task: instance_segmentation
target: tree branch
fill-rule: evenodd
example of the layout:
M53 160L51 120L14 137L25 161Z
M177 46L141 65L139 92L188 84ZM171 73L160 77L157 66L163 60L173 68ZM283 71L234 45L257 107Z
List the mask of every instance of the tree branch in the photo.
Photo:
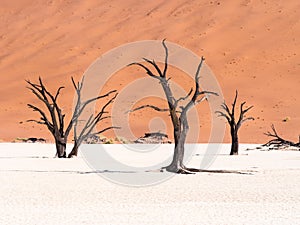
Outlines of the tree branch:
M153 74L151 70L149 69L144 65L140 63L135 62L127 65L128 66L136 65L142 67L144 70L145 68L146 73L151 77L153 77L159 80L160 80L162 79L158 76Z
M227 120L229 124L231 123L231 119L228 115L223 112L219 111L216 111L217 114L219 114L219 117L223 117Z
M255 120L253 119L255 118L251 117L244 119L244 115L252 108L253 108L253 106L247 107L249 108L243 109L243 108L246 102L243 102L240 107L240 114L239 119L237 123L237 129L239 129L241 127L242 123L243 123L248 120Z
M162 76L163 78L163 75L160 69L154 60L152 61L146 58L143 58L143 60L147 62L153 66L156 70L161 78Z
M162 42L162 44L165 50L165 63L164 70L162 76L163 77L165 78L166 76L167 71L168 67L168 49L165 43L166 39L165 38Z
M142 109L147 108L151 108L155 110L161 112L165 112L170 110L168 109L162 109L153 105L146 104L148 105L143 105L139 107L135 108L131 110L126 111L125 113L129 113Z
M273 145L275 148L280 149L278 148L288 146L300 148L300 138L298 143L297 143L290 141L286 140L279 136L276 130L274 125L272 123L271 128L273 133L269 132L265 133L264 134L270 137L273 137L273 139L269 141L265 144L262 146L266 146L268 147Z
M121 127L114 126L110 126L110 127L105 128L95 133L91 134L91 136L100 134L108 130L113 129L121 129Z
M178 98L177 101L175 98L174 100L175 104L174 102L175 108L176 108L179 102L182 101L186 101L184 100L188 99L188 97L192 94L193 90L193 88L191 88L189 92L186 96Z
M43 123L42 122L40 123L39 124L45 124L49 130L52 134L54 133L54 129L53 125L48 119L46 115L42 110L35 106L31 104L27 104L27 106L35 111L39 112L41 116L41 120L45 122ZM26 122L34 122L34 120L29 120Z
M78 137L76 139L74 136L74 138L79 146L80 145L82 141L86 140L87 138L93 134L97 134L96 133L92 133L95 127L101 120L109 118L108 116L106 117L101 117L106 113L105 110L113 101L114 101L117 96L117 92L102 108L100 112L95 115L96 116L91 115L85 124ZM115 92L116 91L112 91L102 96L109 96L110 94ZM76 129L77 127L77 123L75 128ZM94 99L96 99L95 97Z
M56 101L58 96L59 96L60 92L60 90L64 89L66 87L60 86L62 87L59 87L54 98L55 102Z
M238 95L238 91L236 89L235 96L232 106L232 110L231 114L234 115L235 115L235 108ZM243 104L244 104L246 103L242 103L241 107L242 109Z
M200 71L204 61L205 60L203 56L202 55L201 60L197 68L197 70L195 74L195 90L193 95L191 99L187 104L187 105L182 107L182 113L186 113L186 111L187 111L194 105L204 100L204 99L201 98L199 101L199 102L197 102L197 98L201 95L208 95L210 94L218 96L218 94L214 92L208 91L199 91L200 87L199 82L199 77Z

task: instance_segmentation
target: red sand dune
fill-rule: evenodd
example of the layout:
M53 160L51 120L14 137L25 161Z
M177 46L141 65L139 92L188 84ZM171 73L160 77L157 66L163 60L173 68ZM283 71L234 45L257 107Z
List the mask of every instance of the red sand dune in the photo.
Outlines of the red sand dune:
M269 1L258 0L228 1L168 1L164 0L150 1L129 0L125 1L92 0L86 1L2 0L0 4L0 81L2 85L0 92L0 140L11 141L18 137L50 137L46 128L25 121L38 115L27 108L26 103L39 103L25 87L25 79L37 80L38 76L42 76L49 88L53 91L60 85L67 86L60 98L66 112L70 112L74 93L70 81L70 76L80 79L83 73L92 62L102 54L117 46L130 42L141 40L161 40L165 38L206 57L206 61L216 76L222 88L225 98L228 102L232 101L235 89L239 90L241 100L246 100L248 104L256 106L247 114L255 117L255 121L249 123L242 127L240 134L241 142L263 143L269 139L263 135L273 122L278 131L287 138L296 140L300 131L300 106L299 102L300 68L300 22L299 18L300 2L296 0L286 1L277 0ZM149 110L130 115L131 126L137 137L148 131L148 121L153 113ZM138 72L129 79L127 68L122 78L122 70L111 79L110 87L121 89L131 79L141 76L147 76L140 70L131 69ZM200 142L207 142L210 130L209 114L202 113L201 134ZM230 141L228 132L225 137L225 141ZM205 112L205 102L200 108ZM286 122L282 122L285 117L291 118ZM187 82L185 89L189 88Z

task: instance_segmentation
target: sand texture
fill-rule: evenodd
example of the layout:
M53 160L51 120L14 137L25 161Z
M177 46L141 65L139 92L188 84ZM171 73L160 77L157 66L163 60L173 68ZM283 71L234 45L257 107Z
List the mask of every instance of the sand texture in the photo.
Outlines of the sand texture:
M289 139L296 140L299 133L300 117L299 91L300 75L300 24L299 20L300 2L296 0L286 1L281 0L265 1L258 0L228 1L168 1L164 0L148 1L127 0L123 1L94 0L84 1L2 0L0 4L0 84L0 140L11 141L18 137L50 137L46 129L34 124L25 123L26 120L34 118L36 114L26 108L26 102L38 103L25 88L25 79L37 80L38 76L42 76L50 90L54 91L60 85L67 86L61 97L61 103L65 112L70 112L74 93L70 80L70 76L80 79L83 73L94 60L111 49L130 42L142 40L161 40L165 38L195 52L199 56L204 55L208 64L219 81L226 99L231 102L236 88L240 91L241 100L246 100L248 104L256 106L248 113L255 117L255 121L247 124L241 131L241 141L245 143L261 143L268 140L262 133L267 131L272 123ZM121 90L128 82L145 75L142 70L134 69L125 69L116 74L109 87ZM148 124L152 116L151 111L147 110L143 113L137 113L132 116L132 128L138 137L149 131ZM210 117L205 104L200 108L202 136L199 141L207 142L210 130ZM192 84L181 81L187 91ZM177 71L171 75L176 79ZM225 140L229 141L229 135L226 134ZM287 123L282 121L288 117Z

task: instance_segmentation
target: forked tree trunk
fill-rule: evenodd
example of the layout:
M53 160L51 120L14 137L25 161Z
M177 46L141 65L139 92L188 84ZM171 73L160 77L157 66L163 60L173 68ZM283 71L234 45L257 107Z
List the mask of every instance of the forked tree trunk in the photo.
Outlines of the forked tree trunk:
M237 131L233 129L231 131L232 142L231 146L231 150L230 155L238 155L239 146L238 135Z
M81 92L83 85L83 77L81 82L76 83L72 77L72 82L76 92L77 96L75 107L73 114L68 125L67 125L65 130L65 114L62 113L62 109L59 106L57 102L60 92L64 87L59 87L57 90L55 95L52 95L46 88L43 83L41 78L39 78L39 83L35 84L29 81L26 81L30 86L27 88L32 91L35 96L44 103L47 108L50 117L48 117L44 111L37 107L31 104L28 104L28 107L39 113L41 117L40 120L26 120L29 122L35 122L46 126L53 136L55 140L56 148L56 156L59 158L66 158L66 145L68 136L75 123L77 124L78 119L87 105L98 100L102 98L107 97L112 93L116 92L116 90L108 92L107 94L86 100L87 101L82 102L81 96ZM95 116L91 116L85 125L85 129L82 130L86 131L80 135L86 137L91 134L92 131L96 124L104 119L110 118L108 116L104 117L106 107L113 102L116 97L116 95L111 99L103 106L101 111ZM76 156L78 152L78 148L84 138L79 140L75 136L75 145L68 157ZM109 127L100 132L110 129L114 128L116 127Z

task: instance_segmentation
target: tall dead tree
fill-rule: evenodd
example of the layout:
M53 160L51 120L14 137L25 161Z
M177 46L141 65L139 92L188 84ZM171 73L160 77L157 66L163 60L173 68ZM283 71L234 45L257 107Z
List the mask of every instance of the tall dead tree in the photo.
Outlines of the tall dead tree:
M276 130L274 125L272 124L271 126L272 132L263 133L266 135L272 138L273 138L265 144L263 146L269 147L272 146L276 149L280 149L281 147L285 148L286 147L292 147L299 148L300 151L300 134L299 137L299 141L298 143L286 140L279 136Z
M154 68L156 72L152 72L147 66L140 63L135 62L128 65L129 66L136 65L143 68L149 76L153 78L158 80L165 94L168 104L168 109L162 109L153 105L144 105L129 111L131 112L145 108L150 108L160 112L169 112L171 119L173 127L173 132L175 145L173 159L170 165L169 164L166 168L167 171L177 173L189 173L196 172L196 170L188 168L183 164L184 152L184 146L189 127L187 116L187 112L195 105L206 99L206 95L212 94L217 95L216 93L208 91L200 91L199 82L199 78L200 70L205 59L202 57L196 71L194 80L195 84L195 89L192 88L186 96L175 99L169 83L170 78L167 78L168 60L168 49L165 43L165 40L161 41L165 51L165 57L164 68L165 69L161 70L154 60L152 61L148 59L144 58L144 61ZM185 100L189 101L184 105L179 104L185 101Z
M56 155L60 158L66 158L66 146L69 135L73 127L78 121L79 116L82 114L87 105L97 100L108 96L116 91L111 91L107 94L83 101L81 99L81 90L83 85L83 81L76 85L72 77L72 82L77 94L77 98L74 111L68 124L65 126L65 114L62 113L62 109L58 104L58 97L61 91L64 87L59 87L54 95L49 92L45 86L41 78L39 76L39 81L37 84L33 83L28 80L25 80L29 86L27 88L42 102L46 108L46 111L38 107L31 104L27 104L29 108L33 109L33 111L37 111L40 115L40 120L36 120L32 119L27 122L35 122L46 126L54 138L56 146ZM108 106L105 106L101 115L96 115L94 119L91 119L86 127L95 127L98 122L100 122L102 117L104 113L104 109ZM77 155L78 148L82 141L82 138L76 139L75 137L74 151L72 150L69 156ZM92 128L84 132L84 138L88 137L92 133ZM109 105L110 103L113 101L109 101Z
M222 107L224 111L219 111L215 112L218 113L220 117L224 117L227 121L230 126L230 130L232 143L231 148L230 155L238 155L239 145L238 132L241 126L245 121L250 120L254 120L254 118L253 117L249 117L245 118L245 115L253 106L248 107L244 109L244 104L245 106L246 102L241 103L240 108L240 114L237 121L236 120L235 116L236 108L236 104L238 95L238 91L236 89L236 92L234 100L231 109L231 111L228 106L225 102L220 106Z

